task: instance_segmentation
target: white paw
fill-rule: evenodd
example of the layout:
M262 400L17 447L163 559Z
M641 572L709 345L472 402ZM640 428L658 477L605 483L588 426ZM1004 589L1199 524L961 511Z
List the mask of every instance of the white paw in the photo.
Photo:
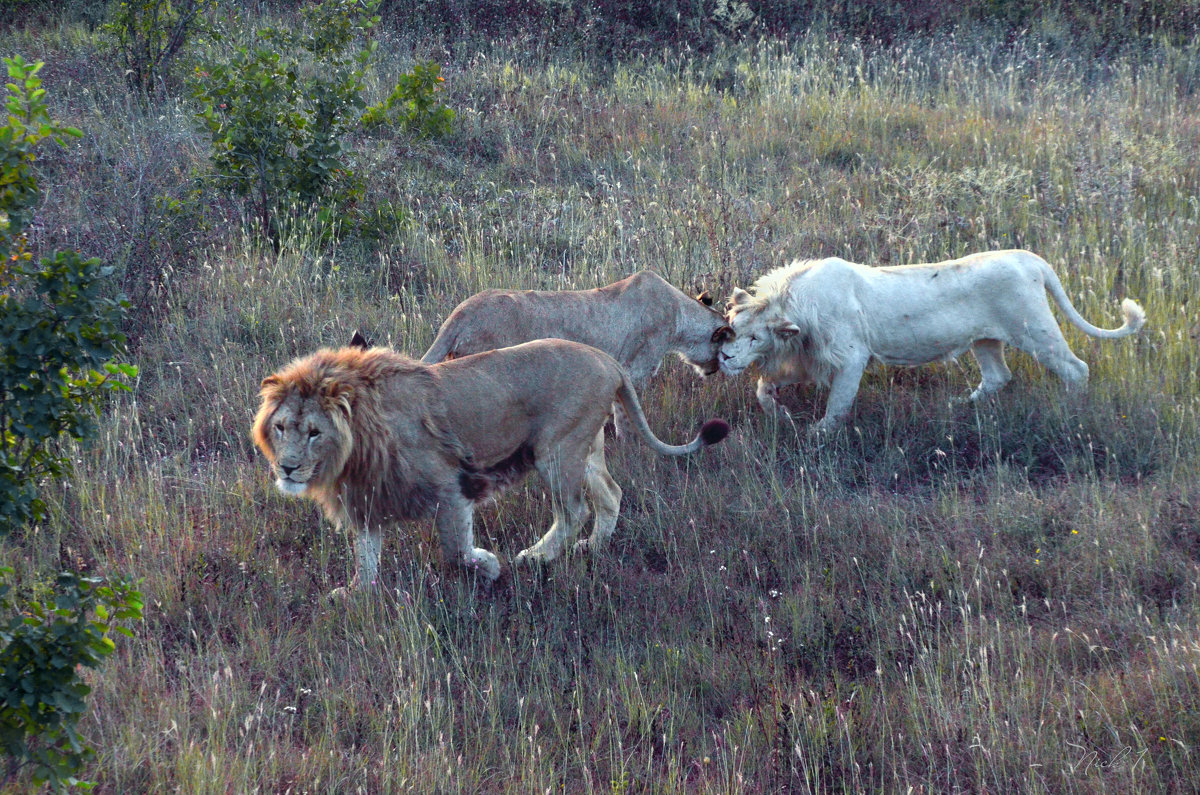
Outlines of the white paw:
M808 427L807 434L809 438L821 438L837 429L839 423L836 419L824 418Z
M552 554L540 542L522 551L514 558L514 566L521 565L532 565L543 566L547 564L552 560L558 557L557 553Z
M474 570L489 580L494 581L500 577L500 565L497 557L488 551L477 548L463 555L463 565L470 569Z
M586 554L595 552L606 546L609 539L608 536L597 538L593 536L580 539L573 545L573 552L576 554Z
M327 596L328 601L338 605L344 606L353 598L360 596L364 591L351 583L351 584L333 589Z

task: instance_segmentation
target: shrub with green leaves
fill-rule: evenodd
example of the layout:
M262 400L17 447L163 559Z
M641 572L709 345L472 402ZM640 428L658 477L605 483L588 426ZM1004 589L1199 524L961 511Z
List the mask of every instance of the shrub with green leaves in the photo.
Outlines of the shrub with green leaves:
M0 283L6 291L0 299L0 534L41 518L45 509L35 490L42 478L62 476L70 462L58 446L64 436L80 441L90 436L104 392L129 387L119 379L136 375L136 367L109 362L121 351L125 339L118 326L127 302L105 296L104 288L113 268L102 266L99 258L83 259L74 251L64 251L33 264L14 253L0 268Z
M255 46L238 48L227 60L210 62L196 68L191 92L200 105L199 117L211 137L217 174L234 192L246 198L252 213L268 236L277 241L279 211L295 202L307 205L336 196L345 200L361 191L344 161L344 136L357 122L366 103L362 96L365 73L378 43L366 40L359 48L352 46L379 21L371 13L378 2L359 3L354 0L328 0L303 9L304 30L298 33L274 28L257 30Z
M7 85L9 92L5 102L6 120L0 131L0 245L6 249L21 246L21 236L31 219L40 195L34 165L36 158L35 149L46 138L61 144L64 136L79 137L83 133L76 128L60 125L51 120L45 105L45 93L38 74L45 64L26 62L19 54L5 60L9 81Z
M202 21L201 15L211 0L122 0L112 5L110 21L103 28L114 37L117 50L124 64L126 80L130 90L144 97L151 93L164 77L170 63Z
M412 135L431 137L448 133L455 114L436 99L443 80L437 63L421 65L401 77L394 91L381 104L368 108L362 90L378 45L367 37L378 22L378 0L325 0L302 10L303 26L299 32L269 27L256 31L254 46L239 47L226 59L199 65L192 80L192 94L199 104L199 118L211 137L217 178L246 200L249 213L273 241L278 243L283 210L293 206L308 207L323 202L333 205L351 205L363 195L362 183L348 162L347 135L355 129L391 122Z
M429 62L424 64L417 64L410 73L401 75L392 93L380 104L367 109L363 116L363 126L372 127L390 121L406 132L421 137L439 137L449 133L455 116L454 111L437 100L444 81L439 63Z
M65 572L58 575L56 586L48 599L15 600L10 582L13 569L0 567L0 672L0 748L8 758L0 784L14 780L27 769L34 785L48 784L58 792L82 783L77 778L84 764L96 754L77 732L77 723L86 710L85 699L92 689L79 676L79 667L96 668L116 649L110 634L132 635L121 623L142 619L142 594L124 580L109 582Z
M0 290L0 536L42 517L45 508L35 489L42 478L60 476L70 463L58 446L64 436L81 441L91 432L101 396L108 390L128 388L119 377L136 375L136 367L109 362L121 351L125 340L118 327L128 302L105 294L106 280L112 272L96 259L84 259L75 251L57 252L34 263L24 234L41 196L34 164L36 146L45 139L61 142L64 136L78 136L80 131L51 121L37 74L43 65L14 57L6 60L9 76L6 124L0 128Z

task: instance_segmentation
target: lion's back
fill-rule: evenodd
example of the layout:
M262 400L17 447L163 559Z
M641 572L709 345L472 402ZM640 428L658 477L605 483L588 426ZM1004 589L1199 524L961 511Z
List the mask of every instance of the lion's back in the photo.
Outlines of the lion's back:
M462 357L542 339L557 339L587 345L607 353L628 367L632 356L649 344L648 338L674 326L666 321L673 308L659 305L654 301L655 296L631 278L607 287L576 291L536 291L486 290L471 297L455 308L440 329L436 339L422 361L436 363L451 357ZM652 345L656 350L665 345Z

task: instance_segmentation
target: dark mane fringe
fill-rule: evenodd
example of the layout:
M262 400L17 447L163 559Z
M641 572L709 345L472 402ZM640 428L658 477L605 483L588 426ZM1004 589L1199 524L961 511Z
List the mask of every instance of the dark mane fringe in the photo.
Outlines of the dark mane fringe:
M275 405L294 389L304 397L315 396L333 385L350 390L352 450L334 485L311 490L331 522L348 521L358 527L378 521L427 517L435 510L438 498L430 472L422 471L421 460L431 455L440 455L451 469L471 464L471 455L449 427L435 373L426 365L387 348L352 348L326 349L296 360L277 374L278 386L264 388L264 400L271 388L280 391ZM403 380L403 408L388 404L382 389L397 379Z

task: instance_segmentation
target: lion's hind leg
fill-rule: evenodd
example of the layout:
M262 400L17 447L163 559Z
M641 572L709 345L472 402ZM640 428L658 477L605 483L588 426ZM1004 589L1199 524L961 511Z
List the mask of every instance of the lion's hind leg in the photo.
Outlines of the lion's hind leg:
M580 540L576 545L577 550L594 550L606 543L614 533L619 513L622 491L607 470L604 452L604 436L601 430L594 441L585 463L585 475L587 488L592 500L595 516L593 531L587 539Z
M980 339L972 344L971 351L979 366L981 373L981 382L970 395L971 400L979 400L997 392L1011 379L1012 375L1005 361L1004 344L1000 339Z
M477 571L489 580L494 581L500 576L500 564L495 554L474 546L473 529L474 503L465 500L445 502L439 507L436 522L439 538L445 561L449 563L456 562L466 567Z
M584 471L585 467L583 456L563 455L548 460L539 459L535 465L538 471L549 486L552 502L553 522L550 528L538 542L518 554L513 563L537 562L541 563L551 561L560 555L568 542L576 535L588 516L588 511L583 495ZM564 450L569 450L570 446L564 444Z
M1089 366L1076 356L1069 346L1060 328L1047 309L1045 319L1041 323L1030 319L1019 338L1012 340L1013 345L1030 354L1040 363L1053 372L1071 389L1082 389L1086 387L1089 377Z

